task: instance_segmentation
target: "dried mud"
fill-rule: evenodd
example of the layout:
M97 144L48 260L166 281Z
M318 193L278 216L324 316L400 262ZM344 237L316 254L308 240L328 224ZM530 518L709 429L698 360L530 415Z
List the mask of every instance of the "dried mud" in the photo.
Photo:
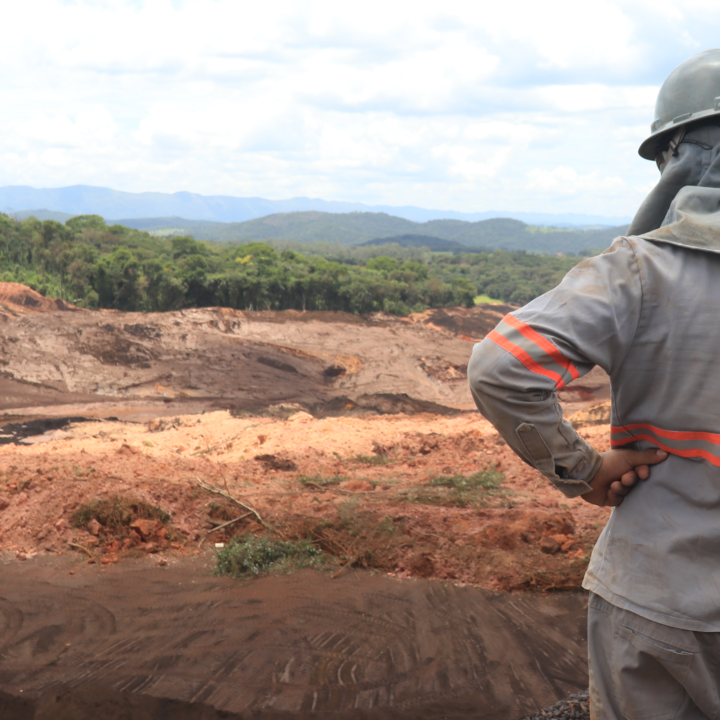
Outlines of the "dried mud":
M109 311L27 312L4 322L0 336L0 413L20 419L27 414L103 417L112 416L139 421L158 415L194 413L210 409L232 409L236 412L264 412L273 405L295 403L315 414L366 414L392 412L460 412L474 409L466 384L466 369L473 342L482 338L509 308L490 305L471 309L449 308L403 318L382 315L362 317L342 313L298 312L246 312L217 308L146 314ZM595 370L577 387L566 390L562 400L576 409L608 397L607 375ZM16 303L13 307L23 309L22 297L0 287L0 298L11 293Z

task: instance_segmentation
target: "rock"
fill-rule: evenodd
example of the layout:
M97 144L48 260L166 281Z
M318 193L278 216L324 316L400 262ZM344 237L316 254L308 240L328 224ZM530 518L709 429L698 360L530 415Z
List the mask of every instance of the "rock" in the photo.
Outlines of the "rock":
M312 415L304 411L300 411L290 416L287 421L297 423L307 423L315 421Z
M374 490L374 486L367 481L363 480L352 480L345 482L340 485L341 488L352 492L368 492Z
M138 449L131 446L124 442L119 449L115 452L122 455L132 455L137 454L140 452Z
M262 454L254 457L255 460L263 464L267 469L271 469L285 471L293 471L297 470L296 464L290 458L285 458L270 454Z
M134 521L130 524L130 528L136 530L143 540L147 541L148 539L157 535L159 527L159 523L156 521L148 519L139 519Z
M102 526L94 517L87 524L86 529L87 527L88 532L97 537Z
M541 552L548 554L554 554L560 551L560 546L557 540L554 537L548 536L542 538L540 542L540 548Z
M2 497L0 497L0 511L7 509L9 506L9 501Z
M432 577L435 570L432 558L429 554L423 554L412 559L409 565L409 569L412 575L416 577L427 578Z

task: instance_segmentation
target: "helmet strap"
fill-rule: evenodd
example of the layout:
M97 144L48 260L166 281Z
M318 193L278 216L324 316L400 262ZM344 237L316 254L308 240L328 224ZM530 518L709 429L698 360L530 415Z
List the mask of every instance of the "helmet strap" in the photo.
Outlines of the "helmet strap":
M672 156L678 155L678 147L682 142L686 132L687 126L682 126L684 127L679 128L671 140L669 144L669 149Z

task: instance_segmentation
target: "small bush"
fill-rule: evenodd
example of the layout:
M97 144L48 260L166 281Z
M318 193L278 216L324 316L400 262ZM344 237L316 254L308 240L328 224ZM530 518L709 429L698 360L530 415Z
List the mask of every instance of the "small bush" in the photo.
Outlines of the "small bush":
M336 485L348 479L349 478L336 474L331 476L315 475L308 476L304 475L299 475L297 478L300 483L307 486L325 487L328 486Z
M432 487L442 487L454 489L459 491L488 490L493 490L499 488L505 478L503 473L494 468L490 468L469 476L460 475L446 476L437 476L432 478L428 485Z
M84 527L94 518L104 527L115 530L128 527L132 522L138 519L152 519L164 524L170 523L171 516L160 508L144 501L120 496L112 496L105 499L96 499L81 505L74 511L71 517L71 525L79 528Z
M390 460L387 456L383 455L373 455L369 456L365 455L357 455L352 458L352 461L359 463L370 465L379 466L383 466L388 464Z
M426 488L419 489L404 495L402 499L408 502L420 504L450 507L466 507L477 504L486 504L486 497L504 494L499 489L505 478L504 474L494 468L490 468L471 475L435 476L429 482Z
M216 567L214 571L216 575L225 575L238 578L243 577L256 577L265 572L286 573L302 568L316 566L324 563L324 554L308 540L300 540L292 542L276 540L252 535L235 536L225 548L218 549L216 555Z

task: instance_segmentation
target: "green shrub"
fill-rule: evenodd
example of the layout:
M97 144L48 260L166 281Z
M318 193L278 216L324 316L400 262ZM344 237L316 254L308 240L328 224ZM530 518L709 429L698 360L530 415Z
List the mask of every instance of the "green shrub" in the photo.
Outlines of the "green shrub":
M435 476L430 480L429 485L433 487L440 487L451 488L460 491L469 491L482 489L489 490L497 489L501 485L505 478L503 473L494 468L490 468L468 476L463 475L441 476Z
M226 547L218 549L216 553L216 567L214 571L216 575L225 575L238 578L243 577L256 577L265 572L288 573L302 568L316 566L324 563L324 554L308 540L288 541L273 540L266 536L261 537L248 534L232 538Z
M499 489L505 478L503 473L494 468L490 468L471 475L434 476L426 486L402 494L401 499L407 502L428 505L451 507L465 507L480 504L487 504L487 497L505 494Z
M383 455L373 455L369 456L365 455L357 455L352 458L352 461L359 463L378 466L382 466L387 464L391 461L387 456Z
M328 486L336 485L348 479L349 478L336 474L331 476L315 475L308 476L306 475L299 475L297 478L300 483L307 486L325 487Z

